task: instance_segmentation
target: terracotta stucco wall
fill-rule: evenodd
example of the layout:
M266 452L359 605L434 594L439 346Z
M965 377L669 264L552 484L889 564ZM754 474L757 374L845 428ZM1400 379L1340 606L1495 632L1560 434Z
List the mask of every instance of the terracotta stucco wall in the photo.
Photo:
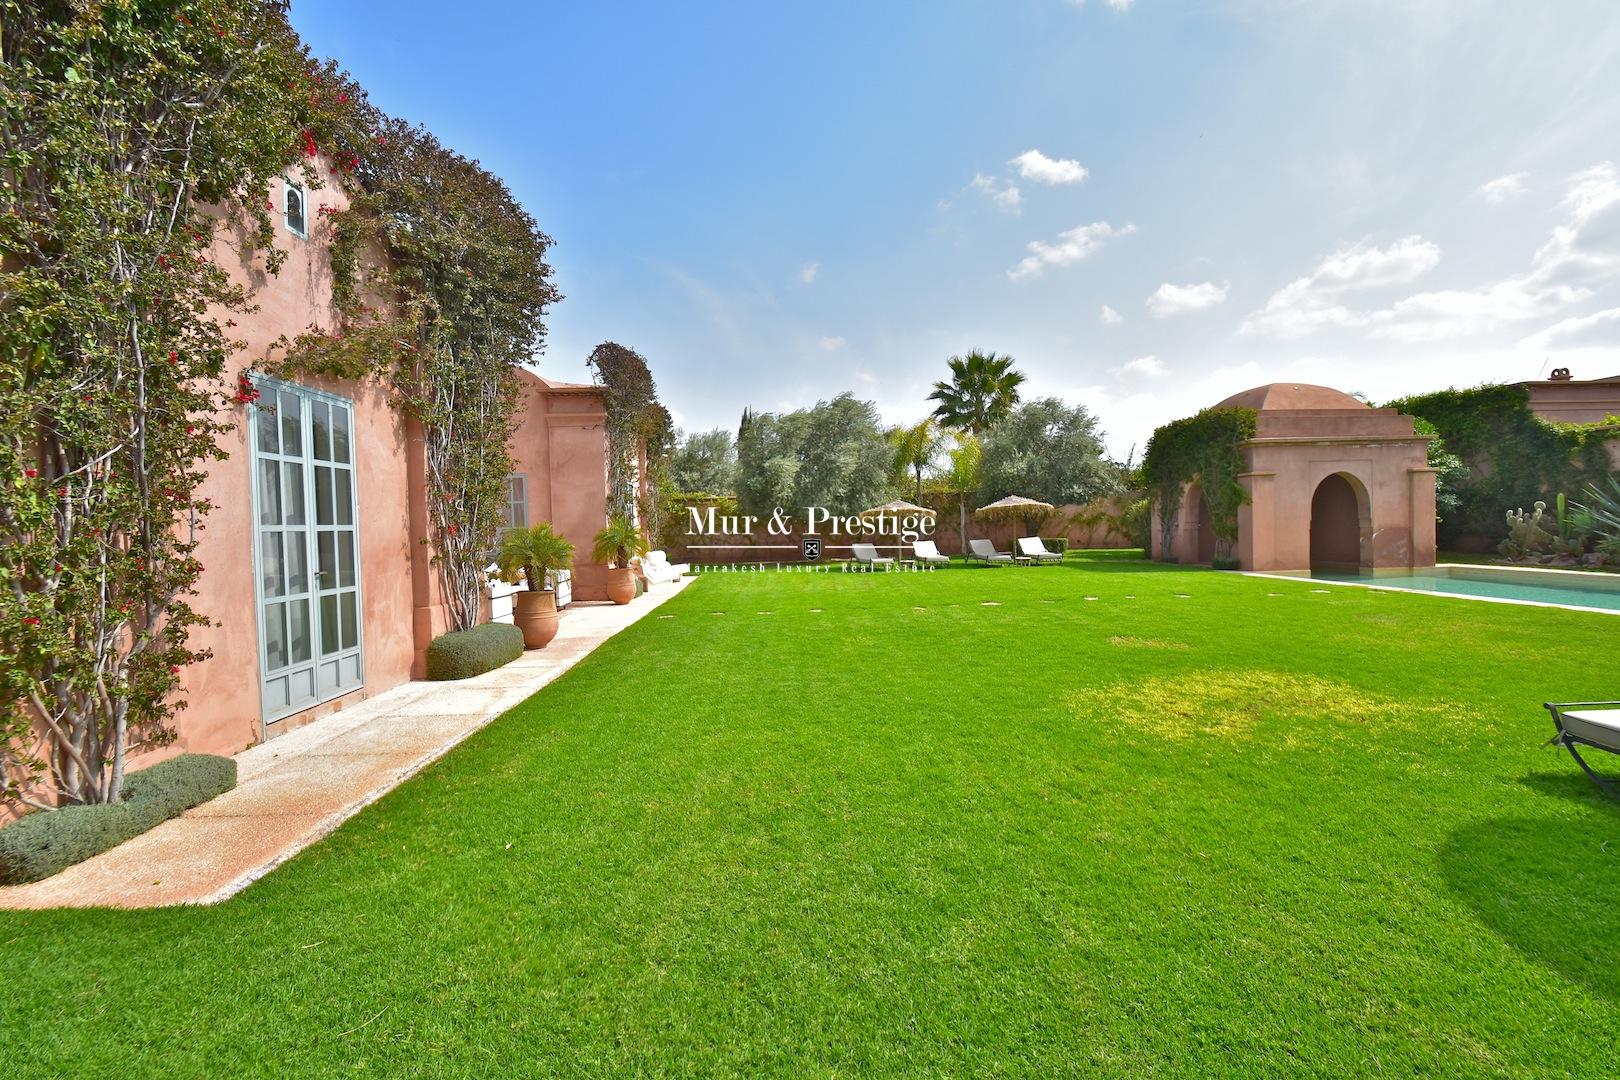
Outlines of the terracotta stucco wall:
M516 468L527 478L530 525L546 520L576 547L572 595L575 600L606 600L606 567L590 559L594 537L606 522L607 489L605 408L598 388L553 383L523 372L523 411L510 445Z
M182 687L187 708L180 714L177 743L170 751L233 753L258 740L262 729L259 698L260 638L255 606L252 504L246 406L236 406L232 418L239 426L221 439L229 459L214 466L201 492L214 502L197 553L205 568L195 605L217 625L197 631L192 640L214 656L186 670ZM282 732L409 679L414 650L412 561L416 553L410 516L410 452L405 426L381 386L326 379L287 379L354 401L354 451L365 672L364 688L287 718L277 726ZM230 370L255 368L275 352L275 342L314 326L336 325L326 227L317 210L323 204L343 209L348 202L329 174L327 186L308 191L307 240L286 231L281 215L282 191L272 192L277 246L288 253L282 269L274 276L264 273L262 257L243 258L234 238L225 233L215 247L215 258L249 289L254 311L230 315L237 324L230 332L246 346L230 363Z
M1366 568L1433 566L1435 559L1435 475L1426 463L1427 440L1414 434L1411 418L1390 409L1345 409L1261 411L1255 438L1244 444L1245 471L1238 477L1249 499L1238 511L1238 538L1234 554L1242 569L1264 571L1308 570L1312 563L1311 530L1313 500L1322 482L1331 476L1343 476L1358 496L1359 530L1357 563ZM1209 562L1208 537L1200 537L1201 514L1196 486L1190 485L1166 546L1155 510L1153 532L1153 556L1193 564Z

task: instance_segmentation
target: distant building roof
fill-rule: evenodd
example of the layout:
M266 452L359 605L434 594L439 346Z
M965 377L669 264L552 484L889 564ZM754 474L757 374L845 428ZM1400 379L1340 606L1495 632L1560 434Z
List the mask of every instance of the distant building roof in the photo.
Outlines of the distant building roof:
M1313 384L1273 383L1252 388L1231 396L1218 403L1217 408L1251 408L1261 412L1323 410L1368 410L1370 406L1346 393L1332 388Z

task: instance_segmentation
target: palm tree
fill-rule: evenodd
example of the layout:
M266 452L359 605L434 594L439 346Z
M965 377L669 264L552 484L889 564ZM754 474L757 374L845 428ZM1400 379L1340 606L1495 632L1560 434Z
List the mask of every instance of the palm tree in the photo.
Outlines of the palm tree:
M496 561L501 577L515 585L520 577L525 579L531 593L548 590L550 576L571 567L574 551L572 543L554 531L549 522L541 522L531 529L513 528L505 531L496 555Z
M943 424L981 436L1007 416L1019 400L1018 388L1024 381L1024 375L1012 368L1013 358L974 350L965 357L951 357L948 362L952 374L949 382L936 382L934 391L928 398L939 403L933 414Z
M956 495L959 508L959 533L962 553L968 551L967 520L970 500L983 484L982 458L983 447L979 439L971 433L960 432L955 435L956 447L949 452L950 466L941 478L947 490Z
M915 483L915 498L920 502L923 479L923 471L931 465L939 450L942 438L938 425L933 417L927 417L913 426L896 428L889 436L895 452L894 469L894 482L897 487L914 477Z

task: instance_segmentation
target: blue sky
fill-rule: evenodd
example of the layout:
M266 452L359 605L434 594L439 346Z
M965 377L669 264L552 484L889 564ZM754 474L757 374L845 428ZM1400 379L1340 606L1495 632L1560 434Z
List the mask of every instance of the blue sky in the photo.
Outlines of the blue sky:
M553 262L565 300L554 309L541 373L581 381L590 348L608 338L641 350L683 427L734 427L741 408L795 408L852 389L894 422L918 419L947 356L977 347L1012 354L1029 376L1028 392L1082 402L1098 414L1120 456L1160 424L1262 381L1315 381L1379 398L1452 384L1533 377L1558 364L1585 378L1620 374L1620 9L1610 0L1543 3L1448 0L1012 0L858 3L436 4L295 0L292 20L313 48L351 69L385 110L424 124L501 175L557 242Z

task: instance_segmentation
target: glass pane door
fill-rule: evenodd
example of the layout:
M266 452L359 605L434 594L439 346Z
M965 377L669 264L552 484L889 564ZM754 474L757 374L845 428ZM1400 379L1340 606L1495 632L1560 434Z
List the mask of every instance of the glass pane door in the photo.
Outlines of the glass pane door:
M278 719L362 686L359 614L359 575L353 466L351 405L292 385L262 378L258 383L261 395L251 414L252 465L262 707L267 736Z

